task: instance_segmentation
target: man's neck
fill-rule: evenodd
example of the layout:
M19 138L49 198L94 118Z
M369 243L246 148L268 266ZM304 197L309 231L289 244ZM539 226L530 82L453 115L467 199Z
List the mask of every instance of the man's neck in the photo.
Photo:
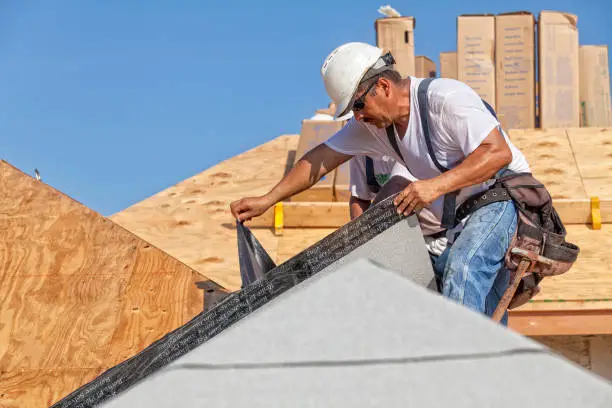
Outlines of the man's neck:
M398 99L397 103L398 107L398 116L395 120L394 123L396 127L399 138L402 140L406 132L410 116L410 85L411 83L410 78L404 78L398 87L400 91L398 95Z

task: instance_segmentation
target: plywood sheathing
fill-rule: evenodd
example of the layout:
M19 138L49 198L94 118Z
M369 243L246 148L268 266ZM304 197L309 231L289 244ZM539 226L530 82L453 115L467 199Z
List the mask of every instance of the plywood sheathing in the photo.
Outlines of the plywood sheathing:
M202 310L204 293L195 284L205 279L183 264L116 224L45 184L34 179L5 162L0 163L0 407L47 406L112 366L133 355L164 335L185 323Z
M612 128L571 128L567 130L568 137L575 155L578 168L588 196L597 196L601 199L612 199Z
M240 284L235 231L229 211L229 202L243 196L264 194L278 182L284 173L287 159L296 148L299 136L280 137L211 168L164 191L110 218L231 289L238 289ZM612 282L608 272L612 267L612 259L606 255L606 248L612 246L612 232L605 224L602 230L592 230L587 224L567 225L568 239L581 247L580 257L570 272L562 276L547 278L543 284L543 292L536 297L536 302L525 305L524 310L552 310L561 305L568 310L584 309L585 305L612 308L612 302L607 303L602 299L612 299ZM532 130L518 129L509 131L509 137L526 156L536 177L546 184L554 199L588 200L587 188L581 177L580 163L588 157L580 146L572 148L568 134L573 135L573 129L542 129ZM285 228L283 236L274 236L271 228L253 228L254 233L277 263L283 262L333 231L336 228ZM599 138L612 138L612 130L584 130L601 134ZM318 215L308 213L308 221ZM339 203L319 203L323 205L336 205ZM214 201L214 206L202 205ZM323 217L330 217L325 211Z
M513 129L508 132L512 142L525 156L535 177L544 183L554 199L567 198L587 198L586 193L574 155L565 129L528 129Z
M580 254L572 269L565 274L545 279L542 293L536 297L537 301L547 299L572 301L570 300L605 299L612 300L612 254L609 250L612 245L612 228L605 224L601 230L594 230L587 226L571 225L567 227L567 240L577 244L580 248Z
M247 196L257 196L266 193L282 178L288 163L292 163L300 135L284 135L218 164L110 217L115 222L176 257L198 272L210 278L230 290L240 289L241 284L238 261L235 223L228 208L232 201ZM279 238L269 229L253 229L254 234L274 260Z

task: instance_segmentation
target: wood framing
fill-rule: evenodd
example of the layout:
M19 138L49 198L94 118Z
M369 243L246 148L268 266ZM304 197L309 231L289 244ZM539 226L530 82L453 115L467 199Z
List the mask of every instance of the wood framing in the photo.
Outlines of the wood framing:
M588 309L582 310L578 309L570 310L565 309L534 311L511 312L509 315L509 327L514 330L524 335L529 336L570 335L599 335L612 334L612 308L598 308L596 309Z
M284 228L339 228L350 220L348 202L283 202L284 218ZM564 223L569 225L576 224L588 224L592 223L591 212L591 200L587 198L572 199L562 198L553 200L554 205ZM272 207L262 215L245 223L248 227L263 227L268 228L274 226L274 208ZM600 199L601 216L603 224L612 222L612 198L607 199Z

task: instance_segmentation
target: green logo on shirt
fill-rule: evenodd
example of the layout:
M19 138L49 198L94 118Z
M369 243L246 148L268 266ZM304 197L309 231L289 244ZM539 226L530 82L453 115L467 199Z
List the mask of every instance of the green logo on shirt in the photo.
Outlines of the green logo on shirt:
M376 174L375 177L379 185L382 186L390 179L389 174Z

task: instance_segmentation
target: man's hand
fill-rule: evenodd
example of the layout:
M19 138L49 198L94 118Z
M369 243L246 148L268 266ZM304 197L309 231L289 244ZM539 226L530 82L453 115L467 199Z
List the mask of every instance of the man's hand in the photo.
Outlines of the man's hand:
M261 196L259 197L248 197L235 201L230 204L230 208L233 216L240 222L247 221L264 213L267 209L271 207L274 203L265 196Z
M435 179L430 179L426 180L418 180L411 183L401 192L396 197L394 200L394 204L396 205L398 214L410 215L414 211L418 211L429 205L439 197L442 195Z
M317 182L325 175L343 163L349 160L352 156L339 153L322 143L308 152L296 163L285 177L264 196L256 197L248 197L231 203L230 208L234 217L241 222L263 214L266 210L276 203L305 190L309 188Z
M349 202L350 219L352 220L358 217L370 207L370 201L366 200L360 199L351 195Z

